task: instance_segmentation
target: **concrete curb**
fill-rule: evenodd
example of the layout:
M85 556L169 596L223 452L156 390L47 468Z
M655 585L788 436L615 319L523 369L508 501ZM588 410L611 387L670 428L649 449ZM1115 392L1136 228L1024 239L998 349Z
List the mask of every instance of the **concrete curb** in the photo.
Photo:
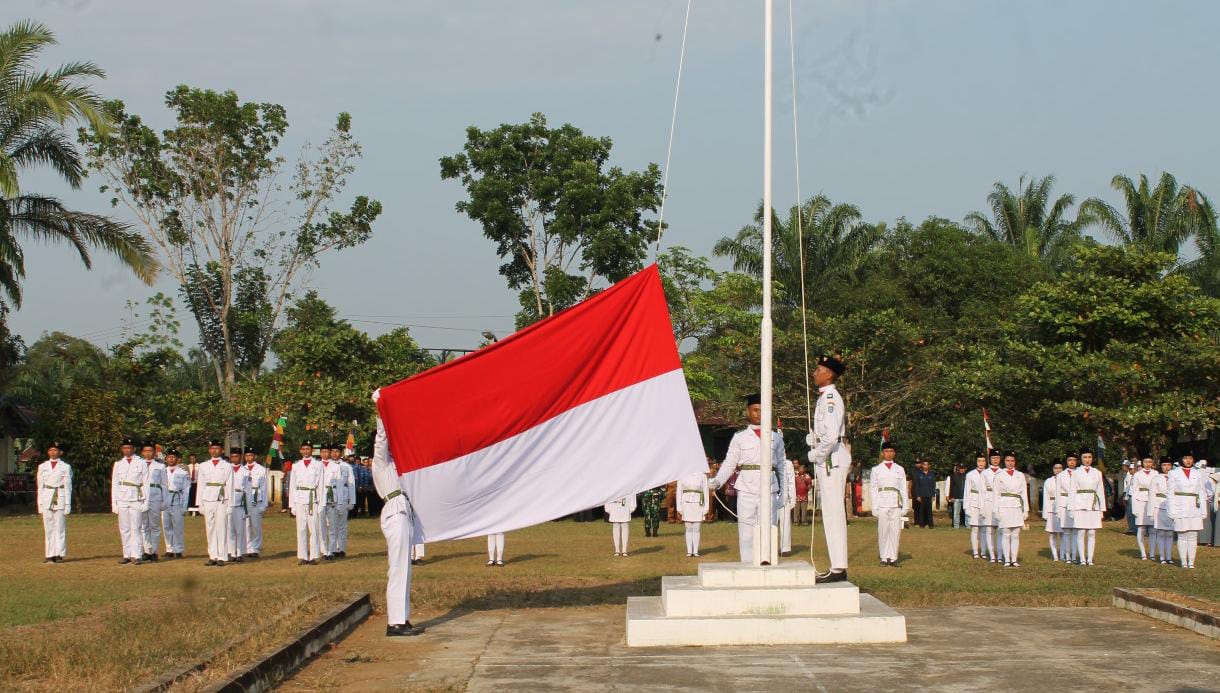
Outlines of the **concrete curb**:
M301 632L294 640L264 656L243 670L237 672L228 678L204 689L208 693L230 692L257 693L269 690L282 681L331 642L343 638L373 612L369 593L358 594L350 603L329 613L313 626Z
M1114 588L1113 606L1125 609L1190 630L1210 638L1220 640L1220 618L1212 614L1166 600L1150 596L1137 589Z

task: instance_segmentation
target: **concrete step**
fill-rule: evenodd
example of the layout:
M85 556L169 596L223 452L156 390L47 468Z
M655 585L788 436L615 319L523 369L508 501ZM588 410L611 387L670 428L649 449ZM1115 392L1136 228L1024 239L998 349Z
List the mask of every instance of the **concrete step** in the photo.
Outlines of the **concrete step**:
M811 586L815 584L816 573L812 565L797 561L770 566L756 566L746 563L701 563L698 568L699 582L706 587L786 587Z
M762 615L819 615L859 613L860 597L858 587L848 582L819 585L743 587L706 587L696 576L664 576L662 582L662 601L664 613L667 617L701 617Z
M870 595L862 594L860 598L860 613L847 615L790 615L707 617L666 617L661 597L628 597L626 617L626 638L628 647L851 643L890 643L906 641L905 617Z

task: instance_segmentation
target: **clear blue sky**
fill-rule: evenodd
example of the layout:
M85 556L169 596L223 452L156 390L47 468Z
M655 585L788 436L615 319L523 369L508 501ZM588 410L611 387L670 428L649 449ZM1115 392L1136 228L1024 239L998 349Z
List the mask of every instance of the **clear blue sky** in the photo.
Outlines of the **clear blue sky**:
M291 156L304 140L320 141L338 111L349 111L366 155L348 193L371 195L386 205L372 242L330 257L309 282L357 326L379 334L396 322L438 326L411 330L428 347L470 347L483 329L509 332L517 302L496 272L499 261L477 226L453 210L461 186L439 180L437 158L460 149L466 127L524 121L533 110L615 141L614 163L635 169L664 159L685 0L303 1L6 0L0 20L32 18L50 25L62 44L47 52L47 66L78 58L96 61L109 75L97 88L160 128L170 125L162 94L177 84L235 90L244 99L284 104L292 126L285 153ZM956 219L983 206L994 181L1054 173L1059 191L1117 200L1107 185L1114 174L1165 171L1220 198L1217 133L1220 3L1209 0L886 0L795 0L803 192L856 203L869 220L921 219L933 214ZM761 0L695 0L673 158L666 241L708 254L714 241L748 221L761 193ZM10 323L29 342L52 329L114 342L129 298L140 302L153 293L105 257L88 273L66 247L28 246L26 302ZM777 0L776 205L784 208L793 202L786 0ZM104 212L108 206L93 184L70 193L48 175L31 175L26 189L62 196L78 208ZM194 340L189 314L182 314L186 340ZM156 288L177 295L172 283Z

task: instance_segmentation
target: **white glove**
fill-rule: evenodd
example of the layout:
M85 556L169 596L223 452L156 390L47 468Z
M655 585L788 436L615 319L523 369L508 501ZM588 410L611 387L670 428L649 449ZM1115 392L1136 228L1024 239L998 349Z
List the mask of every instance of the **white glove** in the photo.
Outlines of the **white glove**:
M815 444L815 440L813 432L808 432L805 438L806 445L811 447Z
M815 452L811 449L807 454L808 461L812 463L816 463L817 461L815 457Z

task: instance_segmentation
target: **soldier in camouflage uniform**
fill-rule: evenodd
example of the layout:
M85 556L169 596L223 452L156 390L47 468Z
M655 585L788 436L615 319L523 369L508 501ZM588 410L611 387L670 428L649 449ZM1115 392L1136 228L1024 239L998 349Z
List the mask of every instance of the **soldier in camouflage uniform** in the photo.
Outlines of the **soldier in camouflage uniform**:
M665 497L665 487L661 486L645 491L642 495L642 503L644 515L644 523L646 536L654 537L659 535L658 531L660 522L661 513Z

